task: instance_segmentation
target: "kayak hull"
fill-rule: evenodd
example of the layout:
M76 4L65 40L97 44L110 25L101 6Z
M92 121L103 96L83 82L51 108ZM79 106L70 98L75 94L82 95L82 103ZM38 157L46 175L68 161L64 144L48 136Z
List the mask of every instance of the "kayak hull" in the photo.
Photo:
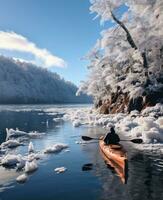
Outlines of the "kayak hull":
M128 162L127 159L127 153L123 147L122 145L105 145L104 141L102 140L100 140L99 143L100 152L102 157L105 161L106 164L114 168L114 169L118 175L121 179L123 183L126 183L127 177Z

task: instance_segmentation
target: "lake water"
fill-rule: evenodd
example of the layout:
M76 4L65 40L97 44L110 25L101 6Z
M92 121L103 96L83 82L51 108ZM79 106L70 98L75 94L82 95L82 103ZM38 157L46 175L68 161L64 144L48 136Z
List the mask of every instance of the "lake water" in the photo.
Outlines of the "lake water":
M81 135L100 136L108 131L100 127L73 127L71 123L67 121L63 122L54 122L52 118L61 117L66 109L75 109L79 107L90 106L88 105L28 105L16 106L16 105L8 106L0 106L0 143L5 142L6 134L5 128L18 128L24 131L37 131L47 133L40 138L31 139L37 151L41 151L47 147L58 142L62 142L69 145L69 152L62 151L61 153L47 155L38 161L38 170L30 175L26 183L20 184L16 182L16 177L23 172L16 172L15 169L7 169L0 166L0 200L64 200L84 200L117 200L121 199L130 200L137 200L141 199L146 200L163 200L163 161L161 156L150 153L151 154L144 154L141 152L134 150L129 142L123 143L128 153L128 176L127 183L123 184L120 178L112 168L106 165L99 151L98 143L94 142L84 145L75 143L75 141L79 141ZM26 154L29 141L25 145L12 150L12 153L18 154L16 153ZM55 174L54 168L64 166L68 169L63 174ZM85 167L88 163L90 167Z

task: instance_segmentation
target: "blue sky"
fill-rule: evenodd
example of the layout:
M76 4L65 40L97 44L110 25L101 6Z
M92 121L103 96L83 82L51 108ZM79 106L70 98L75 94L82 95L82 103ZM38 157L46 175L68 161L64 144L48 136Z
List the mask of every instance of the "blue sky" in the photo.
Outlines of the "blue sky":
M80 81L86 79L88 73L87 68L88 62L82 59L95 44L98 38L100 38L100 32L105 28L113 25L108 22L105 26L100 26L100 19L93 20L96 14L90 14L89 8L90 4L89 0L0 0L0 54L11 57L19 58L33 62L38 65L45 67L52 71L56 72L67 80L71 81L79 86ZM128 7L122 6L119 10L121 15Z
M87 71L87 62L80 59L87 54L89 50L93 47L96 41L100 36L100 32L105 27L100 27L99 19L93 20L94 15L89 12L90 3L89 0L0 0L0 31L6 32L10 32L12 31L17 34L24 37L29 41L35 44L40 49L46 48L50 53L62 59L67 63L67 67L50 67L49 70L57 72L67 80L74 82L75 84L79 84L80 80L86 79ZM30 52L26 52L9 49L0 49L0 53L8 56L21 58L27 60L32 60L33 56Z

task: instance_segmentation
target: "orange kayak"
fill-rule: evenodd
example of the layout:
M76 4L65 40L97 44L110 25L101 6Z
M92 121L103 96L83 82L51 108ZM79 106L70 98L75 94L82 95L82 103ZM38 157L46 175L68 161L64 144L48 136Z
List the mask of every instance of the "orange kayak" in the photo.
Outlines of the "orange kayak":
M126 182L127 168L127 153L123 147L122 145L105 145L104 141L102 140L100 140L99 143L100 151L102 156L106 163L107 164L114 168L118 175L121 179L124 184Z

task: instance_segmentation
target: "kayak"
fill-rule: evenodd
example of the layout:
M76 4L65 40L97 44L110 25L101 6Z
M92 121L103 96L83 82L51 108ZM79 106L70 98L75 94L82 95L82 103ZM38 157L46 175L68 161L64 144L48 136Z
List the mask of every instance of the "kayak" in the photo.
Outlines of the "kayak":
M104 141L101 139L99 142L100 151L102 156L106 163L107 164L114 168L114 169L121 178L122 181L125 182L126 182L127 167L128 167L127 162L127 153L125 149L124 149L122 145L118 144L119 145L106 145Z
M99 145L99 146L101 150L105 155L107 158L112 160L117 163L117 164L123 168L125 163L127 159L127 153L125 149L124 149L122 145L118 144L119 145L106 145L104 141L101 139L100 138Z

